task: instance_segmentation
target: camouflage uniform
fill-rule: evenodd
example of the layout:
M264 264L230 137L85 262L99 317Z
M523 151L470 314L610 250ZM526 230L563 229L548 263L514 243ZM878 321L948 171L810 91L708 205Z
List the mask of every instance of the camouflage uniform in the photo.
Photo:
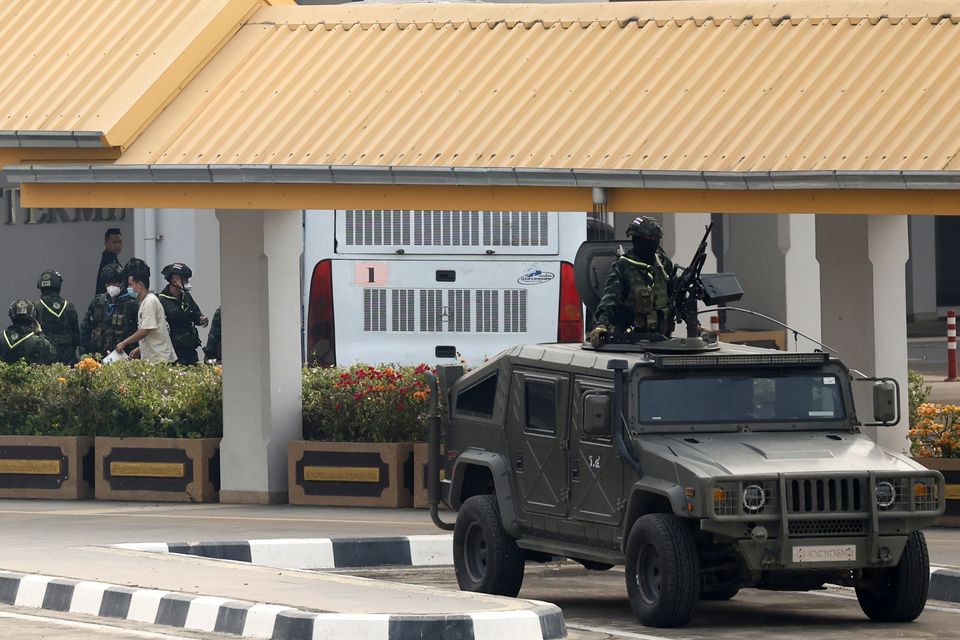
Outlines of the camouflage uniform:
M75 307L53 290L47 289L42 291L40 300L35 304L37 319L43 329L44 335L54 346L57 352L57 358L59 362L72 365L77 362L77 351L80 344L80 332L78 315Z
M631 327L643 332L657 332L668 336L674 328L669 308L669 296L672 290L673 263L663 254L659 252L652 264L646 263L630 251L618 259L612 266L607 278L602 296L597 308L596 317L598 322L622 332Z
M81 344L84 352L106 355L112 352L118 343L135 333L138 327L138 314L139 304L136 298L131 297L124 291L114 300L106 293L98 295L91 301L81 326ZM132 351L137 345L131 345L127 351Z
M213 316L206 346L204 348L205 359L212 360L222 361L221 336L221 308L218 308Z
M9 314L13 323L0 334L0 360L11 364L22 359L31 364L51 364L57 361L57 353L53 345L34 327L29 326L35 323L35 312L33 304L27 300L17 300L11 305Z
M182 298L178 298L172 293L172 289L169 285L158 296L163 306L169 328L170 338L177 356L177 362L181 364L196 364L199 360L197 349L202 344L196 327L203 315L201 311L189 292L182 292Z
M634 247L614 262L607 277L602 296L595 313L600 331L591 332L591 342L602 342L600 336L604 331L657 333L668 336L673 332L674 324L669 302L674 283L674 265L659 247L662 232L659 224L654 219L640 216L628 227L627 236L633 240ZM648 253L641 255L637 249L645 244Z

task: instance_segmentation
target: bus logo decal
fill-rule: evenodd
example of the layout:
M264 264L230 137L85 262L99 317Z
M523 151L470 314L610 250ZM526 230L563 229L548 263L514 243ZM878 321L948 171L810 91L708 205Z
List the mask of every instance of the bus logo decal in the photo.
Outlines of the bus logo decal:
M535 285L548 282L554 279L555 275L554 273L548 272L535 267L531 267L526 270L526 272L518 278L517 282L522 285Z

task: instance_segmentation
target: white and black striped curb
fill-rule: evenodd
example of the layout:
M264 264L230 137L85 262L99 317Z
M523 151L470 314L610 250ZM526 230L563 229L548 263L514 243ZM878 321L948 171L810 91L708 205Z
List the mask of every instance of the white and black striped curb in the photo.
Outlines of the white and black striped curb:
M258 540L223 542L175 543L138 543L113 545L117 548L140 551L183 554L211 558L247 562L258 565L290 569L329 569L388 566L449 566L453 564L452 534L395 537L291 539Z
M928 595L928 598L938 600L952 602L960 602L960 570L938 567L932 567L931 571Z
M536 602L532 608L524 610L443 615L334 614L308 612L283 606L236 601L223 598L145 589L128 588L99 582L79 581L47 576L0 572L0 603L17 606L96 616L169 626L203 632L217 632L245 637L280 640L416 640L436 638L446 640L547 640L566 637L565 622L561 610L553 604Z

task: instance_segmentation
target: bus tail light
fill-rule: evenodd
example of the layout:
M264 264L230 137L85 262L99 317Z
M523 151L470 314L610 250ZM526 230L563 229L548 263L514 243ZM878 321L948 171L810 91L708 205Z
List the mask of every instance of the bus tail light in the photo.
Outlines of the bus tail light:
M557 341L561 343L581 343L584 338L582 303L576 288L574 280L574 266L568 262L561 262L560 271L560 294L558 318L558 334Z
M308 340L307 345L308 359L311 363L330 366L336 364L334 306L332 278L332 260L326 259L317 263L313 271L311 282L308 312Z

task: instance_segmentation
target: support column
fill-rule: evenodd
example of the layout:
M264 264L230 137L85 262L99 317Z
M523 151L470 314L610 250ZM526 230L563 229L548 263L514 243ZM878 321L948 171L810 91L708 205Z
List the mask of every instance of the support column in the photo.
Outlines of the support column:
M908 450L906 308L905 264L908 252L906 216L850 215L818 215L817 220L817 254L821 267L822 320L823 340L838 349L845 365L869 375L894 377L900 382L903 419L898 426L866 429L867 433L882 445L899 452ZM864 423L872 420L872 404L870 384L854 384L858 418Z
M816 256L816 216L808 214L777 215L778 247L783 255L784 267L784 312L783 322L817 341L821 340L820 279L820 266ZM793 334L788 334L788 350L809 351L819 346L802 338L793 341Z
M223 375L224 435L221 447L221 502L266 504L287 502L287 443L302 438L300 284L300 259L303 249L301 211L250 211L218 210L220 231L224 369Z
M685 266L689 264L705 232L705 227L711 223L711 213L675 213L662 215L663 235L662 247L675 263L681 266ZM716 273L716 257L708 242L707 258L702 273Z
M906 297L905 265L909 255L907 216L881 216L873 215L868 217L868 235L869 257L872 265L873 311L875 327L874 336L874 375L894 377L899 381L901 389L901 405L904 415L898 426L878 429L878 443L895 451L909 451L907 438L909 418L907 414L908 400L907 378Z

